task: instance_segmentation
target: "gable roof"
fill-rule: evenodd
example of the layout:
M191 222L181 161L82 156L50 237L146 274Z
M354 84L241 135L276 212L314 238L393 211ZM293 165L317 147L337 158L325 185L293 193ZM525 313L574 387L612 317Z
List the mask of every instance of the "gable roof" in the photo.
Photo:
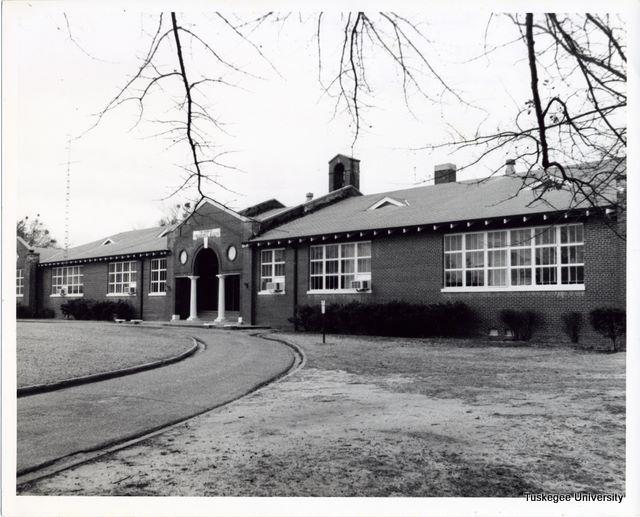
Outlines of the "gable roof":
M250 206L238 211L240 215L256 219L265 213L277 209L285 208L283 204L275 198L272 198L251 206Z
M113 235L82 245L70 248L65 256L64 249L46 249L55 251L55 253L40 254L40 264L51 263L124 255L147 252L168 251L166 235L160 236L164 227L154 227L145 229L123 232ZM103 245L108 240L112 241L110 245Z
M286 211L291 209L292 207L283 206L278 208L274 208L253 216L252 218L258 221L263 221L275 216Z
M509 175L476 180L438 184L369 195L350 197L271 229L253 238L252 242L330 234L451 222L543 213L590 207L594 205L567 190L549 190L544 193L544 199L536 199L539 194L535 189L523 188L523 178L516 175ZM372 206L386 198L405 200L406 206L388 206L383 210L367 210ZM611 206L609 202L601 199L597 206ZM613 188L609 188L609 192L615 197Z
M40 260L39 258L40 263L48 260L52 257L55 256L62 251L60 248L49 248L36 247L32 248L33 252L39 254Z
M48 247L37 247L31 245L20 236L16 236L18 243L19 243L31 253L36 253L40 255L40 261L44 260L56 254L62 250L60 248Z

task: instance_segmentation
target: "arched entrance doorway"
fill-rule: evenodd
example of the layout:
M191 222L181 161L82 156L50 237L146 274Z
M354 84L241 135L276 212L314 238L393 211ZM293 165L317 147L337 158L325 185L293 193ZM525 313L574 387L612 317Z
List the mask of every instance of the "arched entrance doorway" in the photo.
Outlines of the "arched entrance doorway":
M218 285L219 263L216 253L210 248L203 248L198 253L195 259L194 266L194 275L198 276L197 285L197 309L198 313L205 313L217 310L218 296Z

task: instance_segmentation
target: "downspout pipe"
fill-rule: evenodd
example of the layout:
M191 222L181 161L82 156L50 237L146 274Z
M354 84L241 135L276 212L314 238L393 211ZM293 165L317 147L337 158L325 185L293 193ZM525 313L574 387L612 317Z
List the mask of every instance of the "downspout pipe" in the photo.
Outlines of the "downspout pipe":
M140 295L140 301L139 305L140 309L140 319L144 319L144 315L143 311L144 305L144 288L145 284L144 273L144 269L145 259L141 257L141 272L140 291L139 289Z
M294 258L293 281L293 313L294 329L297 333L298 329L297 315L298 297L298 250L297 246L294 246Z

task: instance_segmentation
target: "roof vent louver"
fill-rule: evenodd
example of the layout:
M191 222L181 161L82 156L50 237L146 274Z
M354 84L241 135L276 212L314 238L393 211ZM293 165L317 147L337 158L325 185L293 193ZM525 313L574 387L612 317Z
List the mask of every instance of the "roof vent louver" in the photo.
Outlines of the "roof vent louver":
M379 200L367 209L370 210L375 210L381 208L392 206L401 207L407 206L408 202L395 199L387 196Z

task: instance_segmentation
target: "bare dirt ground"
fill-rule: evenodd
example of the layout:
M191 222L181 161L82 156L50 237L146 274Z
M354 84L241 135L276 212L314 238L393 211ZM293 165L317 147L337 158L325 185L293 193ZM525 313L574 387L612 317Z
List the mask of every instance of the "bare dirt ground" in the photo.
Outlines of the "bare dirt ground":
M194 344L186 336L176 338L175 334L168 335L164 329L122 326L109 322L61 322L17 322L17 383L18 387L49 383L76 377L105 372L147 363L178 355L187 350Z
M624 491L625 451L625 354L593 354L569 349L501 346L476 347L464 342L345 337L329 336L329 344L322 345L317 335L281 334L282 338L301 345L307 356L306 368L231 405L205 414L151 439L54 476L20 488L20 494L81 495L296 496L517 496L529 491L561 492L580 491L599 492Z

